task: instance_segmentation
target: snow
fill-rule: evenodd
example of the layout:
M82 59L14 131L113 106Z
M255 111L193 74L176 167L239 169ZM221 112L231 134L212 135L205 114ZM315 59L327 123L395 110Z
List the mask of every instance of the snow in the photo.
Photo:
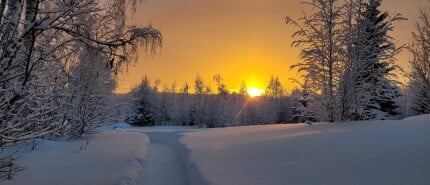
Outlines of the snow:
M148 174L147 185L177 185L198 184L203 185L206 183L191 183L194 182L199 182L200 176L198 173L192 173L194 172L187 157L188 152L184 145L179 142L182 135L191 132L204 130L197 127L166 126L155 126L153 127L136 127L132 129L123 129L123 131L145 133L150 139L147 168Z
M151 144L149 148L148 162L148 169L152 169L148 173L148 185L167 185L169 184L182 185L188 184L185 182L187 182L184 168L177 156L174 150L170 147L163 144Z
M108 132L95 136L89 143L86 150L80 150L81 146L85 146L86 141L61 142L53 141L44 141L39 145L37 150L26 153L18 160L19 164L25 166L26 169L15 176L15 180L2 182L6 185L22 185L26 184L37 185L55 184L68 185L72 185L79 184L83 185L102 184L137 184L142 182L146 179L144 170L146 162L147 148L149 141L148 137L144 134L127 132Z
M159 185L253 185L316 184L396 184L423 185L430 184L430 121L426 120L412 119L393 121L370 121L335 123L318 123L311 125L301 124L252 126L206 129L191 127L153 127L145 128L129 127L106 130L90 141L87 151L78 150L84 142L60 142L46 141L40 145L39 149L23 155L18 162L28 168L19 174L14 181L6 181L6 184L132 184Z
M113 129L128 129L133 127L130 124L122 122L118 122L120 123L117 123L101 127L100 129L99 127L99 130L104 131L111 131Z
M169 185L173 184L178 185L188 185L185 164L184 160L182 159L181 152L184 148L178 143L178 139L183 130L178 127L171 127L169 128L162 128L158 131L154 130L154 128L151 128L152 131L148 131L144 132L151 138L151 143L149 147L148 164L149 175L148 176L148 185ZM171 130L165 130L167 129L173 129Z
M350 185L359 184L430 184L430 123L426 121L375 121L373 122L343 123L331 124L327 123L310 125L301 124L293 125L273 125L210 129L205 131L186 133L181 140L190 152L190 162L195 165L202 178L212 185L259 185L308 184L346 184Z
M411 121L415 121L413 120L418 121L426 121L430 122L430 114L424 114L426 115L421 115L409 117L404 119L404 120Z

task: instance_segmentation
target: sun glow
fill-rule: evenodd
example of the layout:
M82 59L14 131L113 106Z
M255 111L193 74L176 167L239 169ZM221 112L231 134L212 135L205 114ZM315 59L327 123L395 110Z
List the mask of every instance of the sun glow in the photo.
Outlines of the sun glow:
M250 97L257 97L262 95L264 91L262 89L254 88L256 87L251 87L247 89L247 92Z

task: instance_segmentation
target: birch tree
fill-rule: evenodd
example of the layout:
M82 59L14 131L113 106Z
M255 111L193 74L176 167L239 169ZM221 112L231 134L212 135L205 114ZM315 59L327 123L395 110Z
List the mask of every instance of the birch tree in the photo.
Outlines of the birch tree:
M267 114L269 118L268 122L274 122L279 123L283 121L284 113L281 108L282 108L282 98L284 95L284 91L281 83L278 77L272 76L271 77L265 91L265 95L268 99L266 100L267 108Z
M340 19L341 9L337 0L313 0L302 2L305 5L309 5L311 9L316 11L309 15L305 15L297 21L289 17L285 18L287 25L293 25L299 29L292 36L298 39L292 43L292 47L301 47L300 57L303 61L291 67L303 72L303 78L307 79L311 88L323 97L320 106L324 108L325 111L321 113L323 119L332 122L336 119L337 111L336 94L338 90L337 84L340 75L337 68L339 67L339 51L340 31L338 27L341 21Z
M104 61L98 61L107 65L117 72L125 65L135 60L140 48L155 48L161 43L161 35L159 31L149 26L145 27L130 25L126 25L126 13L128 8L134 9L138 1L134 0L110 0L106 1L90 0L0 0L0 10L0 151L5 147L30 139L50 135L56 133L61 134L60 129L68 125L69 120L65 114L70 110L64 109L68 99L66 88L71 85L68 81L71 66L80 61L79 56L84 49L94 50L103 55Z
M65 107L67 111L66 114L69 123L68 128L68 134L74 137L81 137L84 135L90 135L96 132L96 128L101 125L112 122L116 119L111 112L116 108L108 103L110 97L112 97L112 93L115 87L115 82L112 75L112 71L110 67L106 67L102 62L107 60L104 56L99 53L93 51L83 50L80 56L80 61L73 65L70 70L70 79L67 88L68 101Z
M62 113L57 111L65 102L50 102L59 100L56 96L61 94L61 87L65 87L64 76L70 65L76 62L80 51L84 47L103 53L108 60L103 61L118 71L122 65L135 58L139 46L157 46L161 40L161 36L159 32L151 27L127 26L125 14L129 1L110 0L103 3L96 0L54 0L50 1L32 0L5 0L0 7L1 15L0 35L1 39L0 54L0 107L0 141L2 147L19 141L41 136L54 132L58 126L66 124L67 120L63 119ZM133 6L137 1L130 1ZM90 16L94 21L88 21Z
M413 57L409 63L411 68L411 72L408 76L410 80L408 87L409 87L409 91L412 97L412 105L411 107L415 115L416 114L430 114L430 14L421 7L418 18L415 24L414 31L412 32L413 40L412 44L409 46L409 50Z

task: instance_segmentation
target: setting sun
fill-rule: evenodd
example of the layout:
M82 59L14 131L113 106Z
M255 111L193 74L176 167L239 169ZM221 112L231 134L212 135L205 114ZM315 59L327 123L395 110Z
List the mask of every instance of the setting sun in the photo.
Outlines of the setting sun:
M264 91L260 89L254 87L250 87L250 89L249 87L247 91L249 95L249 96L254 97L260 96L262 95Z

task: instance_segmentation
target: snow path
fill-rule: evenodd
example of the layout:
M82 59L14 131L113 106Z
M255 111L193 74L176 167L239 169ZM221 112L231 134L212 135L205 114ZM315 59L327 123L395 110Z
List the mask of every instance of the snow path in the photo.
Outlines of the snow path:
M151 133L147 133L150 139L147 168L148 172L148 180L147 185L184 185L188 184L187 181L185 169L183 162L180 159L178 151L174 149L174 144L173 144L176 139L174 134L154 132L149 132Z
M133 132L145 134L149 139L147 161L145 169L145 179L144 185L205 185L209 184L205 178L200 172L198 168L194 162L190 160L190 151L181 141L182 136L191 132L198 132L204 130L206 130L193 127L167 126L162 126L158 127L148 127L140 128L134 127L130 128L118 129L117 131Z

